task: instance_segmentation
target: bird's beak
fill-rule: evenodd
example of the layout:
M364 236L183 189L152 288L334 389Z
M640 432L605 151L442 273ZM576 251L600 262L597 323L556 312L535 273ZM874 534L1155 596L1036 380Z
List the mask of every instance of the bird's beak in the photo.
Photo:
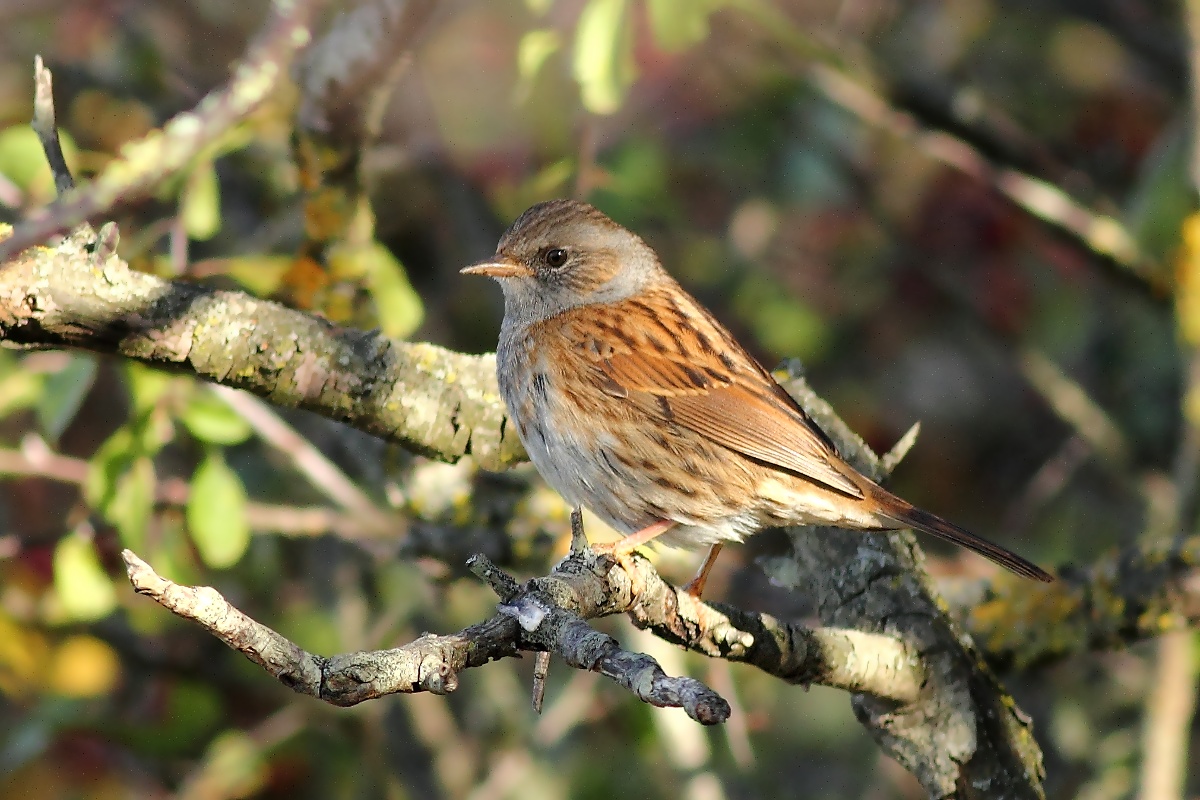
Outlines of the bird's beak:
M507 261L499 261L495 262L485 262L472 265L460 270L461 275L480 275L499 279L506 278L532 277L534 273L526 265Z

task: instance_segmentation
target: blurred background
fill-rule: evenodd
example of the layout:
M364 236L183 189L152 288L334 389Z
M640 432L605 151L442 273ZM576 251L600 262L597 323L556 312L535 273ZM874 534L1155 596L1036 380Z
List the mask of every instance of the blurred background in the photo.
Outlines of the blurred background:
M476 353L494 348L503 302L494 284L459 277L459 267L489 255L505 226L533 201L580 195L645 237L671 271L769 366L798 357L815 389L879 452L919 421L922 435L890 484L901 495L1046 564L1086 565L1119 547L1195 526L1184 441L1200 396L1186 392L1189 308L1171 286L1191 267L1182 232L1195 205L1187 24L1181 4L1149 0L467 0L440 4L398 70L348 191L314 162L294 124L301 91L292 84L151 199L117 210L122 256L141 271L245 290L351 325ZM498 476L423 460L344 426L115 360L77 353L0 351L0 796L16 798L697 798L919 798L917 783L877 750L838 691L792 687L748 669L678 652L614 619L598 626L677 673L695 674L734 702L734 721L708 731L678 712L651 709L593 675L553 666L543 715L529 710L530 658L468 671L453 697L398 696L344 711L296 696L202 631L130 592L117 553L128 545L176 581L214 585L243 610L319 654L393 646L427 631L448 633L490 615L496 599L461 564L482 549L523 577L545 572L565 547L567 511L526 466ZM208 0L0 0L0 221L15 222L53 197L53 184L30 128L35 53L54 71L58 118L77 177L87 179L133 142L222 85L264 19L266 4ZM1130 798L1146 783L1147 701L1161 676L1157 647L1144 644L1001 676L1035 724L1053 797ZM812 600L773 587L759 563L788 554L785 537L768 532L723 554L706 596L792 619L806 619ZM951 584L1001 576L987 562L926 542L932 573ZM353 502L368 502L396 521L394 536L365 533ZM663 573L685 581L699 556L664 553ZM364 243L354 196L360 190L375 213ZM1194 666L1183 664L1186 753ZM1188 756L1182 768L1185 793L1200 793Z

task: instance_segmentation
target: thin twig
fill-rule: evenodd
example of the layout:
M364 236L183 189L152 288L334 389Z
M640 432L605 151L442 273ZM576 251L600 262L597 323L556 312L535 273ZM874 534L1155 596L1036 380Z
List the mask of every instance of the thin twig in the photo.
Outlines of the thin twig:
M547 651L536 653L535 658L532 682L531 699L532 708L535 712L540 714L542 710L551 658L551 654Z
M309 479L311 485L347 511L362 518L363 526L380 533L397 532L403 529L403 522L399 517L383 510L336 465L265 403L249 393L215 385L211 390L240 415L264 441L288 457L294 466Z
M74 188L75 182L65 159L56 123L51 72L43 63L42 57L38 54L35 58L35 90L34 111L31 125L39 139L54 178L57 194L62 195Z

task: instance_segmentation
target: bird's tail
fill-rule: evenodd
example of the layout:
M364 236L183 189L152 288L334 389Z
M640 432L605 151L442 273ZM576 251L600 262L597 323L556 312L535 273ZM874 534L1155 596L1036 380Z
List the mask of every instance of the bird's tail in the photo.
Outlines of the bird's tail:
M897 523L897 527L910 527L971 550L1018 575L1044 582L1053 582L1053 576L1031 562L1008 550L976 535L935 515L917 508L903 500L877 487L873 487L872 498L880 507L879 515Z

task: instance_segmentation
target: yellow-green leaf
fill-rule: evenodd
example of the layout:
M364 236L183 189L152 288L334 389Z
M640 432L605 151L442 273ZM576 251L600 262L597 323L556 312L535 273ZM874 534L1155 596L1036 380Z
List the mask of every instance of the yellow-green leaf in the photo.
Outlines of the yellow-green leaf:
M88 621L101 619L110 613L116 605L116 594L112 580L105 572L100 563L90 539L73 533L60 540L55 549L53 560L53 569L55 593L67 618L73 621Z
M140 416L147 413L153 409L161 398L170 387L173 377L165 372L132 361L125 364L125 373L134 408L135 415Z
M517 98L525 98L530 94L534 81L546 62L562 45L560 34L554 29L536 29L528 32L521 38L518 48L518 73L519 79L516 90Z
M115 494L118 481L126 468L136 456L140 445L131 427L127 425L119 428L100 446L89 462L89 470L84 485L84 496L89 505L103 513Z
M192 538L203 561L212 568L225 568L233 565L243 556L249 544L250 533L246 517L247 496L242 482L218 454L212 453L198 467L193 477L186 513L187 521Z
M386 336L399 339L409 336L418 328L423 320L423 305L419 296L413 288L402 265L387 248L377 242L373 242L359 250L358 255L365 267L368 288L376 304L380 328Z
M216 736L209 747L200 771L206 778L205 787L211 797L243 798L256 795L262 791L269 773L262 746L244 731L231 729Z
M252 431L248 423L218 396L209 391L198 391L192 396L179 418L192 435L199 440L211 444L228 446L242 443L250 436Z
M180 212L185 232L192 239L201 241L210 239L220 229L221 219L219 183L214 163L210 160L195 165L183 189Z
M0 379L0 420L19 410L32 407L41 399L44 389L44 376L27 370L17 370Z
M259 296L266 296L277 292L294 263L293 256L284 256L258 255L257 256L235 257L224 260L225 274L231 277L252 293Z
M627 0L590 0L581 15L576 32L573 73L580 86L583 103L588 110L598 114L611 114L619 108L634 78L634 68L630 22L627 11Z

